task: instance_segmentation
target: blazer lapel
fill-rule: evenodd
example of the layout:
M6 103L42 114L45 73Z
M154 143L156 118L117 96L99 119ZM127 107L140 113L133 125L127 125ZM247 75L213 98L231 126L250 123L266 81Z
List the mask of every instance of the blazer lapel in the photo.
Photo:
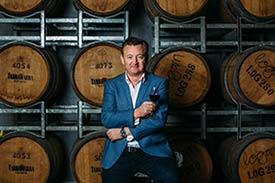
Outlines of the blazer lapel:
M142 105L141 104L144 100L148 100L149 98L150 97L146 95L149 95L150 90L149 85L150 82L148 82L148 78L149 79L146 74L145 79L145 80L141 85L138 95L136 103L136 106Z
M130 93L130 90L128 85L126 81L125 80L125 74L122 74L120 79L121 81L119 84L120 88L125 95L125 97L121 98L121 101L125 101L126 102L132 107L133 105ZM118 91L120 91L119 89ZM125 92L126 91L128 92Z

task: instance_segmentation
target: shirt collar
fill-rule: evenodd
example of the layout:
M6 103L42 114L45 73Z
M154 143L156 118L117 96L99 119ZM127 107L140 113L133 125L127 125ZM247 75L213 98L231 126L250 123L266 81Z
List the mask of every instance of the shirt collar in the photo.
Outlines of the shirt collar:
M142 84L145 80L145 72L144 72L141 77L138 81L137 83L142 82ZM128 77L126 71L125 74L125 79L128 85L132 84L129 78Z

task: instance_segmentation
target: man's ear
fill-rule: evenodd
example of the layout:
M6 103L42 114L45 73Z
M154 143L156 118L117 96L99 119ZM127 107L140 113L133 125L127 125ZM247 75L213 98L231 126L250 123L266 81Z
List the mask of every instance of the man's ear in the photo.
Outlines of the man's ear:
M120 59L122 64L125 65L124 59L122 54L121 56L120 54Z

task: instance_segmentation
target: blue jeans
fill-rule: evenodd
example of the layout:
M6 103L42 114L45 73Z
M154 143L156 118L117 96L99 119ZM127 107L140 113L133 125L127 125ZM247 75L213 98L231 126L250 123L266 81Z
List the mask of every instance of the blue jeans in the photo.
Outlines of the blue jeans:
M130 152L124 151L122 155L115 165L108 169L102 169L102 177L103 183L115 183L113 182L122 183L130 183L133 176L136 172L144 173L154 180L155 183L180 183L179 177L178 168L177 168L175 159L171 158L167 158L159 157L152 156L145 153L141 150L136 151L138 152Z

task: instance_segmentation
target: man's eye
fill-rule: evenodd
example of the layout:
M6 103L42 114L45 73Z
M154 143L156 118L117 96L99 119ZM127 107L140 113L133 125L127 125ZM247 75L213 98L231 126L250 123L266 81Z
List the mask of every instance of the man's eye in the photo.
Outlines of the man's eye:
M127 56L127 59L132 59L132 56Z
M136 58L140 59L144 59L144 56L142 55L140 55Z

